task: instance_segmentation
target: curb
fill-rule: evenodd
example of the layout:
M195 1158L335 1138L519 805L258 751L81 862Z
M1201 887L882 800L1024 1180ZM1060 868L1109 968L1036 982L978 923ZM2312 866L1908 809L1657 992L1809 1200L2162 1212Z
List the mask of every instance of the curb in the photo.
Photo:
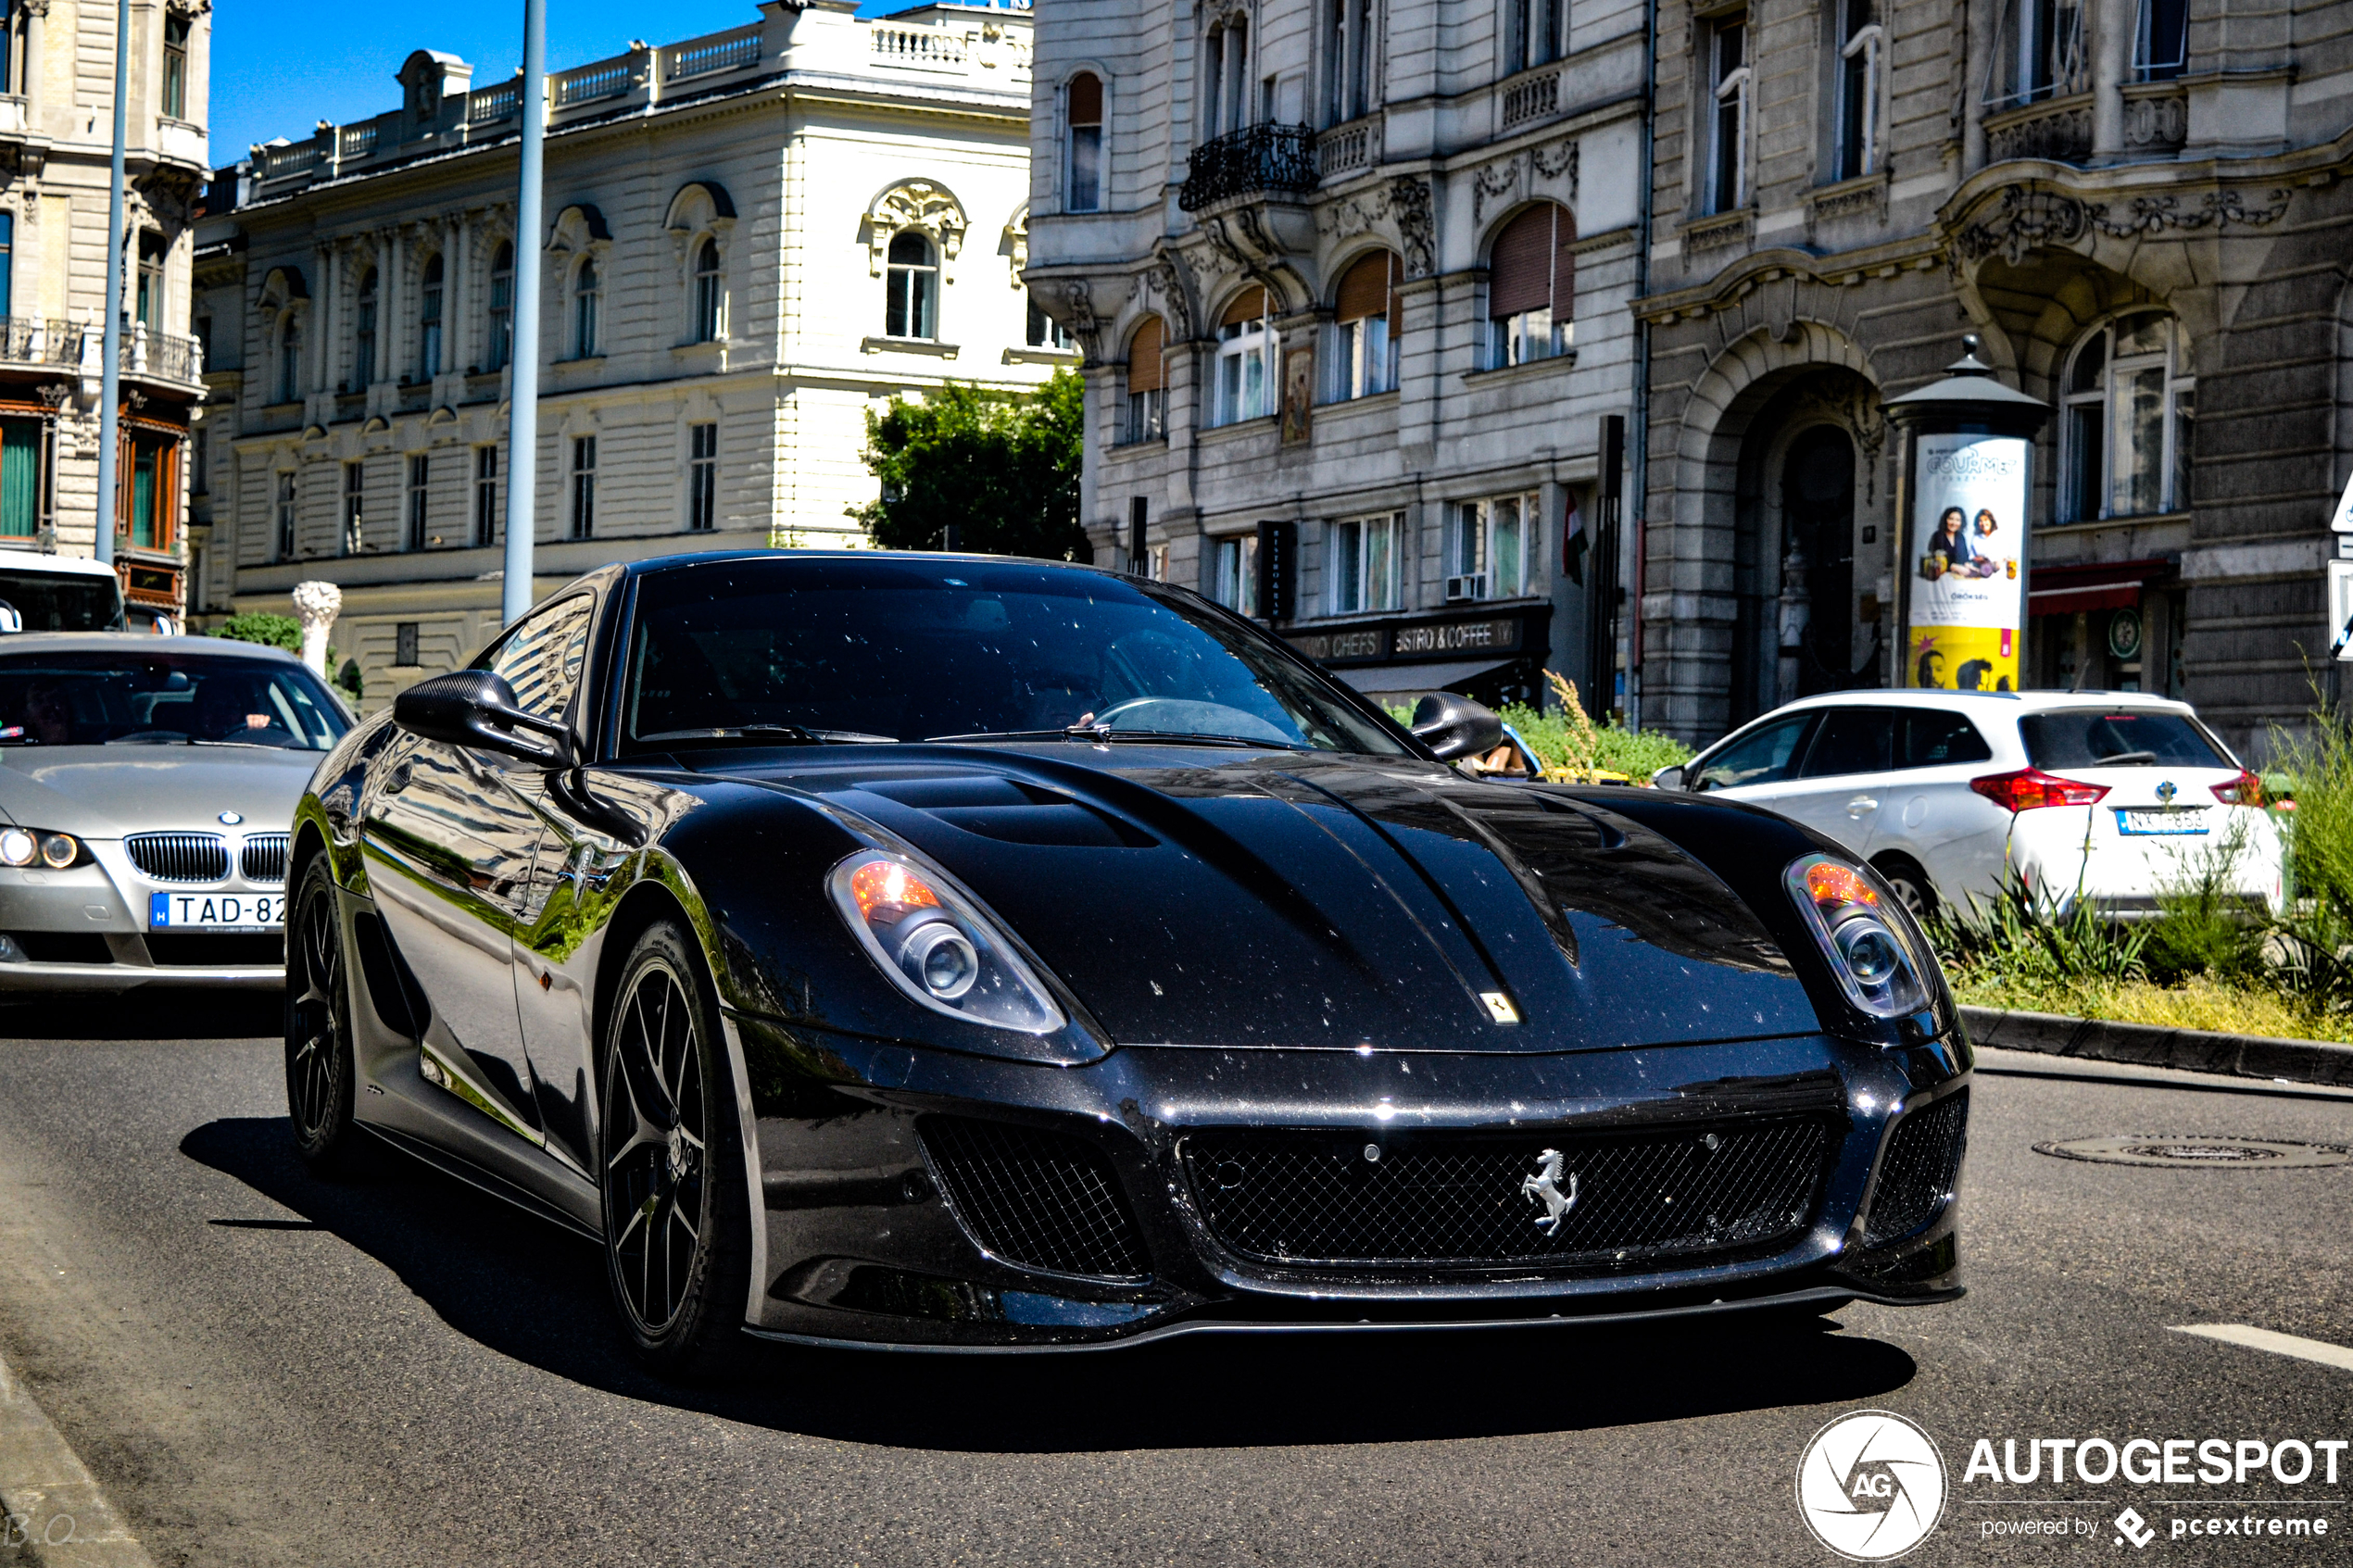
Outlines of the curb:
M7 1364L0 1361L0 1551L14 1549L43 1568L155 1568L155 1564L85 1467Z
M2007 1010L1965 1006L1959 1009L1972 1042L1978 1046L2216 1074L2339 1086L2353 1086L2353 1046L2139 1024L2021 1010Z

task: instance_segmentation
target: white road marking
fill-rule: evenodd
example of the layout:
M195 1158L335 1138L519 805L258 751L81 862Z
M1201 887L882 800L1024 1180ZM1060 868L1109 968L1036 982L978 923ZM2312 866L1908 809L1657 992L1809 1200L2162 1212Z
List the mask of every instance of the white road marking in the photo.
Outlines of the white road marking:
M2171 1331L2191 1335L2353 1371L2353 1348L2237 1323L2172 1325Z

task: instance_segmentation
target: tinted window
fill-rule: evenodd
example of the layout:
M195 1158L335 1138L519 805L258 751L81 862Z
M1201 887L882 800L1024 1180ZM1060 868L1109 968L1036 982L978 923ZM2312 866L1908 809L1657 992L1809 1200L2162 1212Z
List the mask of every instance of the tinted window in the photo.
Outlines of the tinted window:
M536 612L519 624L510 636L478 661L508 682L522 708L540 717L553 719L563 715L577 687L585 664L594 600L582 594Z
M125 620L119 584L113 577L95 574L51 574L0 569L0 599L19 610L24 632L123 630Z
M2196 725L2179 714L2158 711L2114 711L2089 709L2027 715L2020 719L2020 732L2032 764L2046 770L2131 765L2221 768L2233 766Z
M51 746L222 744L318 750L330 748L348 727L339 708L308 669L295 662L185 653L94 651L0 655L0 746Z
M1891 709L1834 708L1825 712L1821 725L1807 753L1801 776L1813 777L1887 771L1892 767L1896 714Z
M1992 750L1969 719L1958 713L1924 709L1906 712L1900 733L1903 736L1901 767L1917 768L1990 761Z
M1798 744L1814 721L1814 714L1806 714L1770 723L1731 742L1699 766L1694 777L1693 788L1709 789L1777 782L1788 778Z
M648 573L636 596L621 751L664 750L699 739L785 740L773 728L785 725L826 738L920 739L1059 733L1083 721L1124 732L1223 737L1272 746L1402 756L1403 745L1265 634L1188 596L1131 579L1009 562L775 558L693 565Z

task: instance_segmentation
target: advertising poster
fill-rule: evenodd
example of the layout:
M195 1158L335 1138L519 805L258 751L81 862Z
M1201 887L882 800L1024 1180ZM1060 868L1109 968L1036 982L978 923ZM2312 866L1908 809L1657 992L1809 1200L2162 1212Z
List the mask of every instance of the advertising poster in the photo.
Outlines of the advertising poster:
M2019 690L2025 585L2022 562L2030 442L2007 436L1937 433L1918 438L1917 483L1906 558L1913 575L1905 684L1943 689L2002 691Z

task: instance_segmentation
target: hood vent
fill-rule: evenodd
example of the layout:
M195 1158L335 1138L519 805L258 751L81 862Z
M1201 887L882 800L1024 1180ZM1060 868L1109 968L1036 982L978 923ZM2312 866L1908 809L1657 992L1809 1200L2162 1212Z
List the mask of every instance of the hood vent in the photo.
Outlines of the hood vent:
M1004 842L1032 846L1111 848L1151 847L1157 841L1116 817L1066 796L1000 775L972 773L868 783L862 788L967 833Z

